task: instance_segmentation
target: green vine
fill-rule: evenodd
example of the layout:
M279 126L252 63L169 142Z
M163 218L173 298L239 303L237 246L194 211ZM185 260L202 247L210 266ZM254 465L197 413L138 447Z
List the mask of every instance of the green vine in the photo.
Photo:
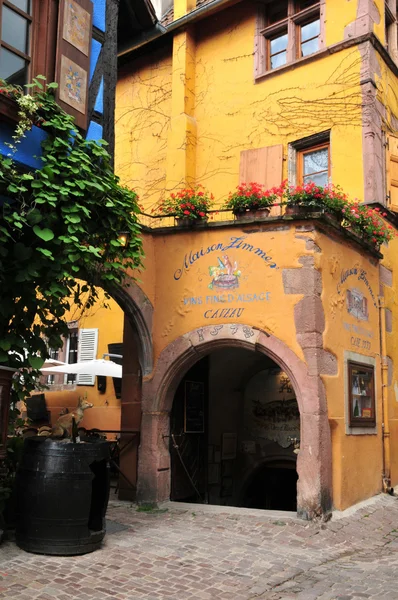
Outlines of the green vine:
M25 368L22 379L16 380L14 387L20 400L35 386L34 379L48 353L48 347L57 348L62 345L62 336L67 334L66 314L70 307L70 297L79 308L91 307L97 299L97 285L109 292L113 287L123 285L126 270L140 269L143 254L137 215L139 211L135 192L121 186L112 169L111 160L104 141L86 141L74 123L74 119L63 111L55 101L52 91L56 84L46 84L39 77L33 81L32 93L24 97L22 89L13 87L0 80L0 93L11 97L18 103L19 119L8 156L0 156L0 364ZM32 127L41 127L47 135L42 143L41 169L29 170L17 162L16 144L24 137L30 136ZM131 242L124 248L118 236L121 231L128 232Z

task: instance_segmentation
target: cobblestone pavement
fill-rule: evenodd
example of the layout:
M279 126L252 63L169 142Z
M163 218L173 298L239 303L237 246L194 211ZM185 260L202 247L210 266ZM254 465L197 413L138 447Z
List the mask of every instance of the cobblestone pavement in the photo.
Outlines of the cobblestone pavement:
M80 557L48 557L25 553L9 541L0 547L0 598L10 600L91 600L108 599L129 600L188 599L273 600L344 600L373 598L398 599L398 497L380 496L348 516L344 516L326 523L309 523L261 511L249 511L216 507L169 504L167 510L146 513L137 511L136 507L117 502L111 504L107 517L112 521L102 550Z

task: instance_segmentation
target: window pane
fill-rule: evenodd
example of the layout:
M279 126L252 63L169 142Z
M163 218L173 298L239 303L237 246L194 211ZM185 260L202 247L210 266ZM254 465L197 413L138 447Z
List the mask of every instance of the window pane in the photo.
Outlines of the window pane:
M78 331L71 331L69 337L69 348L67 362L68 364L77 363L78 345ZM67 384L76 382L76 374L67 374Z
M324 170L328 170L328 160L329 152L328 148L324 148L310 152L304 154L304 175L306 175Z
M30 0L8 0L9 2L25 12L29 14L30 14Z
M28 53L28 20L7 7L3 5L2 18L2 29L1 34L2 40L22 52Z
M27 80L27 63L25 60L4 48L1 48L0 53L0 78L7 80L10 83L16 85L24 85Z
M316 184L317 185L324 187L329 184L328 177L328 173L327 171L319 173L308 175L309 176L304 176L303 181L304 183L308 183L312 182Z
M312 6L316 4L319 4L319 0L301 0L298 2L298 6L297 10L299 11L304 9L310 6Z
M277 2L277 5L269 7L268 12L268 24L270 25L286 18L288 14L288 4L287 0L283 1Z
M319 47L319 42L318 38L314 38L316 39L303 43L301 46L301 56L304 57L312 54L318 51Z
M274 69L287 63L287 55L286 51L285 51L271 57L271 69Z
M287 49L288 37L287 33L277 38L270 40L270 51L271 55L278 53Z
M352 417L357 418L365 418L374 419L373 392L373 372L366 368L362 369L351 366L351 379L352 411Z
M319 19L301 27L301 41L304 42L310 39L317 37L320 33L320 21Z

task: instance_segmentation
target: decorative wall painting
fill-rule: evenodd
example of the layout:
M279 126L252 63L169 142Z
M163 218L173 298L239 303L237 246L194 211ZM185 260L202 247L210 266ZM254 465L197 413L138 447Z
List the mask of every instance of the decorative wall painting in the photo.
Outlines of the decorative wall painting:
M346 294L347 311L353 316L357 318L358 320L367 321L369 316L367 299L361 291L355 288L350 288L352 289L347 289Z
M61 60L60 74L59 91L59 98L64 102L83 114L85 113L86 105L87 83L87 71L68 58L62 55Z
M90 34L90 14L84 9L74 0L67 0L65 3L64 14L63 37L64 39L88 57L89 54Z

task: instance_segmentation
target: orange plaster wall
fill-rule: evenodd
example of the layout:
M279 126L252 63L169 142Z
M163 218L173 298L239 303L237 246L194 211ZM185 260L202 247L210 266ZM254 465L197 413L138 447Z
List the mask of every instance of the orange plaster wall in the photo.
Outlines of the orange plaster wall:
M388 387L387 388L390 432L391 462L391 482L393 486L398 485L398 324L396 316L398 309L398 300L395 289L397 279L398 261L398 239L396 238L387 245L382 247L382 251L384 256L382 264L392 272L391 279L392 285L383 285L385 307L392 312L392 332L386 331L386 348L390 363Z
M200 326L227 323L242 323L271 332L287 344L302 358L302 351L291 332L295 331L293 308L299 298L293 295L287 296L283 292L282 272L285 267L300 266L298 259L305 251L304 243L295 243L294 228L287 226L281 230L252 231L251 227L238 227L207 229L197 233L186 231L173 235L156 237L156 294L153 335L155 360L166 346L182 335ZM212 278L208 269L218 265L218 259L224 261L226 255L241 273L239 279L239 288L230 290L210 289ZM241 242L263 250L271 258L267 263L253 252L236 248L212 251L206 254L207 249L222 243L224 248L232 243L232 238L242 238ZM217 309L241 309L240 317L236 312L231 318L215 314ZM184 259L198 255L202 250L205 254L186 269L184 265ZM264 300L253 300L253 294L263 295ZM273 263L276 268L269 268Z
M80 396L87 396L87 400L95 405L86 411L81 425L87 428L112 429L120 429L120 401L115 396L112 378L107 378L106 394L100 394L97 388L97 378L94 386L65 385L62 390L50 388L45 391L46 402L51 414L52 422L55 422L63 408L74 409L77 405ZM95 306L81 316L72 311L67 320L78 319L79 328L98 328L98 343L97 358L102 358L103 354L108 352L108 343L123 342L123 322L124 316L122 310L113 299L105 300L102 291L99 299ZM104 306L104 302L109 305L108 309Z
M328 402L328 410L332 436L334 506L341 510L380 491L382 478L381 397L380 345L379 332L378 309L374 306L369 289L360 277L364 271L377 304L379 291L378 266L375 261L369 259L366 254L339 242L322 235L319 242L322 252L319 256L319 266L322 272L323 290L322 296L325 313L326 325L324 336L324 348L336 354L338 365L338 376L323 376ZM354 352L360 356L375 358L376 396L376 434L368 435L346 435L345 395L348 385L345 376L344 355L347 351ZM368 301L368 321L360 320L348 312L346 295L347 289L358 289ZM349 270L357 270L343 280Z

